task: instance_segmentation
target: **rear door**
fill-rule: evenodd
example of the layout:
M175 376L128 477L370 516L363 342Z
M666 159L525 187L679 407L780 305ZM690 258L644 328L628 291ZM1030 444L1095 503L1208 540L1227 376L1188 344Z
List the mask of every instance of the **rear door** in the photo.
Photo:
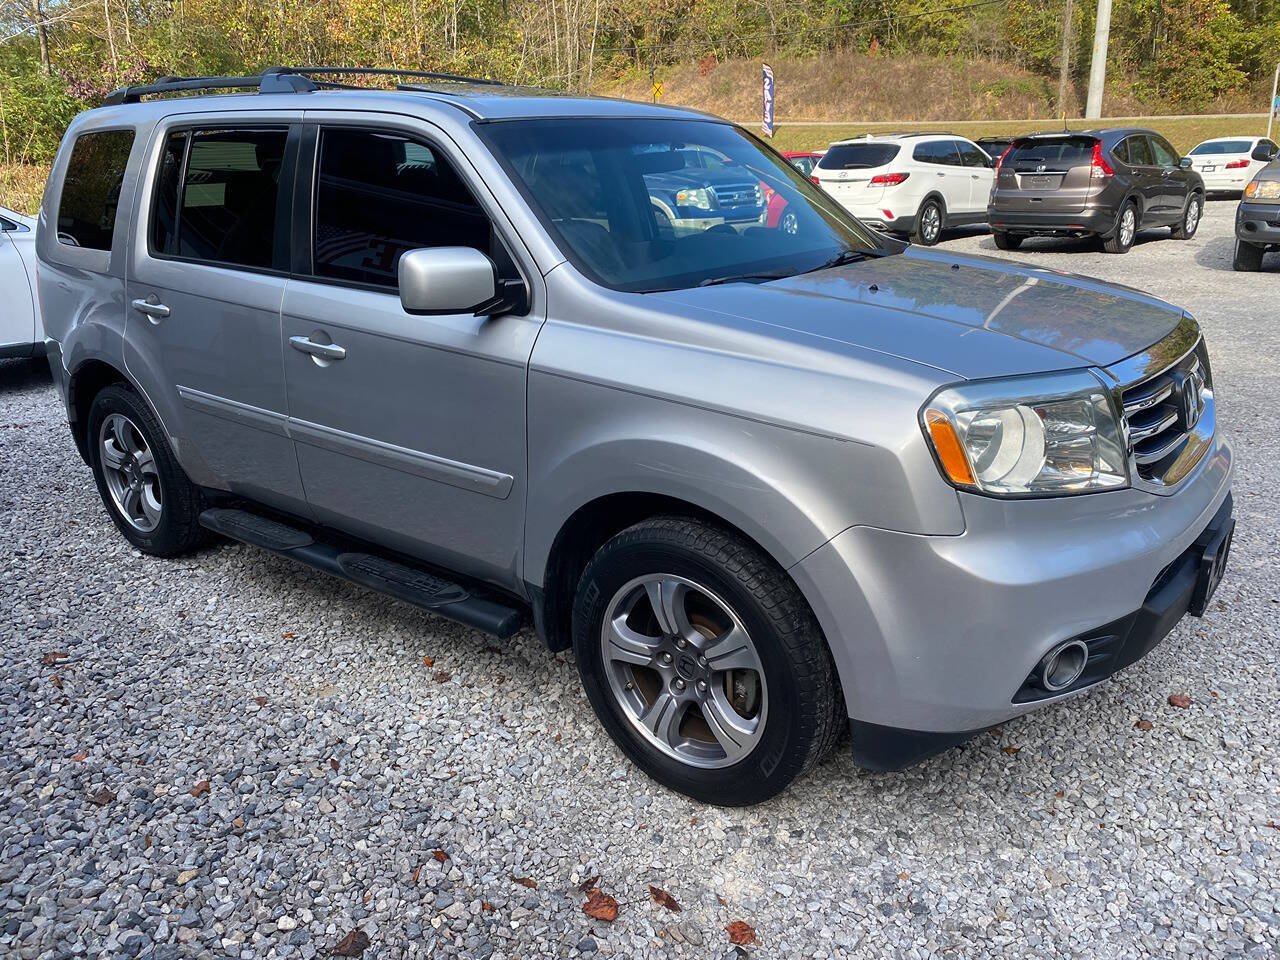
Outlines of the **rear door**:
M176 117L157 129L152 143L143 203L134 237L126 297L127 311L126 364L146 388L165 392L164 406L176 412L168 430L176 437L178 457L195 477L289 512L307 514L295 453L285 425L287 410L280 346L280 307L288 275L292 190L301 112L227 116Z
M987 154L977 145L967 140L956 140L964 170L969 178L969 194L968 211L975 213L986 211L989 201L994 178L992 163Z
M1015 141L1004 159L997 177L997 205L1000 210L1010 212L1074 213L1083 211L1093 186L1092 173L1092 156L1096 138L1076 135L1036 137Z

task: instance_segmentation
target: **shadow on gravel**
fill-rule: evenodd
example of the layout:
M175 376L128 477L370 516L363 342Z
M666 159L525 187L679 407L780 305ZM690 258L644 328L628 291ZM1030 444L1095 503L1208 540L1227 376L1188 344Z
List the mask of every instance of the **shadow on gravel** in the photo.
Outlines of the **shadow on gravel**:
M51 373L46 358L33 359L0 360L0 395L38 387L50 386L52 382Z
M1196 263L1208 269L1229 272L1235 272L1233 268L1235 240L1233 235L1214 239L1204 244L1195 254ZM1264 257L1262 271L1267 272L1277 272L1280 268L1280 255L1269 253Z
M1102 251L1102 242L1095 237L1067 238L1039 237L1029 237L1023 241L1016 254L1052 253L1056 254L1073 253L1097 253ZM1162 227L1138 233L1131 250L1136 249L1148 243L1169 239L1168 231ZM984 250L997 250L993 239L989 238L981 243Z

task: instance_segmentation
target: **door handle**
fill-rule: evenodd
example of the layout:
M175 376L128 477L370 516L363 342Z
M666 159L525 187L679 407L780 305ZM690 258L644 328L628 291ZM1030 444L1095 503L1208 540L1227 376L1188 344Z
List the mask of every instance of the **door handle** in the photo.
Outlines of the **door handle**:
M305 336L292 336L289 343L299 351L327 360L340 360L346 357L346 352L344 348L335 344L326 344L318 343Z
M170 316L170 307L155 301L153 297L146 299L133 299L132 304L133 309L145 315L154 323Z

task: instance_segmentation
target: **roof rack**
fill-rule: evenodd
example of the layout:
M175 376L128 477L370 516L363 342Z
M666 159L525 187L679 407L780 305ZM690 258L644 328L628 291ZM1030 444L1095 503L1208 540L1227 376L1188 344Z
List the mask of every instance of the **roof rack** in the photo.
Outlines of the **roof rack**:
M388 68L303 66L299 67L273 66L256 75L240 76L162 77L151 83L122 87L110 93L103 101L104 106L140 102L143 97L162 94L222 90L255 90L261 94L298 93L312 92L319 89L369 89L358 85L313 78L327 76L392 76L420 78L444 82L486 85L503 85L501 81L437 72Z

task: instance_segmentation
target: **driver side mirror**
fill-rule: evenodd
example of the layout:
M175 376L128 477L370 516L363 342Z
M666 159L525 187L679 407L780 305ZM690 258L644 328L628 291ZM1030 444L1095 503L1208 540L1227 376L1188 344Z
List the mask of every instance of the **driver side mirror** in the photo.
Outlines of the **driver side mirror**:
M435 247L409 250L402 255L398 264L398 281L400 301L404 310L410 314L433 315L472 313L479 315L512 310L514 305L508 295L508 288L512 281L499 281L494 263L485 253L470 247ZM524 283L515 281L522 292Z
M1192 160L1189 156L1185 156L1180 159L1179 164L1180 168L1185 169L1190 169L1192 166Z

